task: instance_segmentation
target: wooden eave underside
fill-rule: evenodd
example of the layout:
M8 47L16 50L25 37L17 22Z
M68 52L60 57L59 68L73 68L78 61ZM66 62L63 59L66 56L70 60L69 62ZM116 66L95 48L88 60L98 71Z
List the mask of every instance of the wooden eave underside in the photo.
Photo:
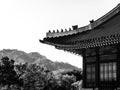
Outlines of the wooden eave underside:
M93 28L95 29L85 31L83 32L78 32L80 33L65 36L57 37L53 37L51 38L47 37L42 40L40 40L40 42L54 46L56 47L54 48L60 49L71 52L78 54L81 54L75 51L77 51L78 50L90 48L99 47L103 46L116 44L120 43L120 5L117 6L117 7L112 10L112 15L109 16L109 18L105 19L104 17L108 16L111 13L111 12L104 16L103 18L104 20L102 21L105 21L99 24L101 25L97 25L97 27ZM100 21L99 19L98 21Z
M42 40L40 40L40 42L46 44L50 45L55 46L56 49L58 49L70 52L71 53L78 54L76 55L81 55L82 54L81 51L77 52L75 52L79 50L76 49L71 47L71 45L68 46L64 45L57 44L49 42Z
M120 43L120 13L117 14L117 15L112 18L108 21L104 23L104 24L100 26L95 29L87 31L84 32L71 35L59 37L51 38L45 38L40 42L44 43L55 46L58 49L70 50L77 49L89 48L94 47L99 47L101 46L115 44Z
M74 44L69 45L57 44L50 42L40 40L40 42L50 45L55 46L56 49L58 49L70 52L78 55L82 55L82 49L92 48L104 46L116 44L120 43L120 35L118 34L116 35L110 35L112 36L98 38L97 40L95 39L91 39L83 41L75 42L74 43ZM80 50L79 51L79 52L76 51Z
M113 35L106 37L108 36L104 37L103 37L99 39L100 38L96 39L98 40L92 39L82 41L74 42L74 44L69 45L57 44L50 42L44 41L40 41L40 42L54 46L58 49L72 50L75 49L81 49L93 47L100 47L101 46L115 44L120 43L120 36L118 33L117 35Z

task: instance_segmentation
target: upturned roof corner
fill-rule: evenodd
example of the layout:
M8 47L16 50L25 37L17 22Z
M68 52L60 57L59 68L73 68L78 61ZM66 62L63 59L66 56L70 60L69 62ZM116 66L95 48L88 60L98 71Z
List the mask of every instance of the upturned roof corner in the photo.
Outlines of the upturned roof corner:
M52 31L48 30L50 31L46 33L46 37L50 38L53 37L57 37L70 35L78 33L89 30L91 30L97 27L105 22L111 18L119 12L120 12L120 4L118 4L118 5L106 14L98 19L94 21L95 20L91 20L90 22L91 23L87 25L82 27L79 27L75 25L76 26L72 26L73 28L74 29L69 28L67 31L67 29L63 30L63 28L60 32L58 29L55 33L55 30Z

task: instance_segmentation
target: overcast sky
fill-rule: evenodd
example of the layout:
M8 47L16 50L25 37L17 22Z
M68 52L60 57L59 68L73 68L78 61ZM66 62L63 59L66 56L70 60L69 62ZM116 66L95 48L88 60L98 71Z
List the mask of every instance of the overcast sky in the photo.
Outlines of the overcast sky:
M113 8L119 3L120 3L120 0L0 0L0 46L0 50L5 49L15 49L22 50L29 53L30 52L38 52L41 54L54 61L58 61L67 62L73 65L80 67L82 67L82 58L79 56L74 55L70 53L62 51L63 50L58 50L51 46L40 43L39 40L44 38L46 33L49 30L63 29L67 29L73 25L79 25L79 27L89 24L89 21L93 19L95 20L97 19L109 11Z

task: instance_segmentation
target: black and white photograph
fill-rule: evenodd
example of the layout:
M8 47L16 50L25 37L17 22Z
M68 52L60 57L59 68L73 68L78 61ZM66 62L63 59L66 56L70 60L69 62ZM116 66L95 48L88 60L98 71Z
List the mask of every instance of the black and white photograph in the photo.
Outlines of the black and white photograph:
M0 90L120 90L120 0L0 0Z

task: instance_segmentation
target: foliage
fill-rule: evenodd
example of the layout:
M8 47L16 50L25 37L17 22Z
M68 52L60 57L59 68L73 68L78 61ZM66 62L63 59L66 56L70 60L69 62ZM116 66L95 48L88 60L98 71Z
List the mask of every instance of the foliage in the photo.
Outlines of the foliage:
M71 86L72 83L76 81L76 77L74 75L64 74L55 75L51 72L46 69L46 68L39 66L35 64L30 64L24 63L26 64L20 64L14 65L14 60L11 60L7 57L3 57L1 60L0 65L0 90L30 90L70 90Z
M0 62L0 85L2 86L6 86L7 85L9 87L12 85L22 86L23 84L23 80L19 78L19 77L14 69L14 60L9 60L9 58L7 57L3 57Z
M18 73L19 73L19 76L20 74L24 81L24 87L23 85L24 90L43 90L43 89L48 87L49 84L50 86L50 82L52 78L52 73L48 71L48 70L43 67L41 67L35 64L24 64L22 65L23 64L15 66L18 68L16 68Z
M61 74L65 75L67 75L65 74L72 76L70 75L74 75L76 77L76 81L78 81L82 80L82 71L78 70L73 70L71 71L64 72Z
M70 90L71 86L72 83L76 81L76 80L75 76L71 75L73 76L58 74L60 75L55 76L56 82L54 89L55 90Z

